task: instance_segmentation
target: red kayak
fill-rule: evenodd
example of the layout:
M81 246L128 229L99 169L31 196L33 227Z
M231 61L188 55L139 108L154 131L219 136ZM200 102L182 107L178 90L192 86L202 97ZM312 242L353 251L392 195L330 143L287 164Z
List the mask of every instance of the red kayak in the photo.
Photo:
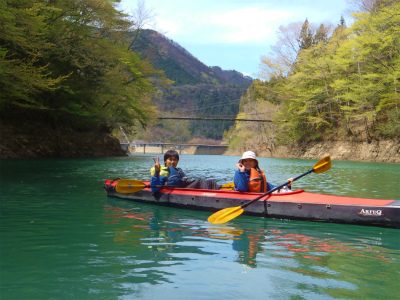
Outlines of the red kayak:
M291 191L293 192L268 195L246 207L243 214L247 215L270 218L327 222L366 225L395 228L400 228L400 200L390 200L368 199L327 195L308 193L303 190ZM132 193L118 193L115 188L118 180L108 180L104 180L104 186L107 196L148 203L181 208L213 212L233 206L239 206L260 196L263 193L246 193L230 190L211 190L168 187L162 187L159 192L153 193L146 187L139 191ZM150 182L142 182L147 186Z

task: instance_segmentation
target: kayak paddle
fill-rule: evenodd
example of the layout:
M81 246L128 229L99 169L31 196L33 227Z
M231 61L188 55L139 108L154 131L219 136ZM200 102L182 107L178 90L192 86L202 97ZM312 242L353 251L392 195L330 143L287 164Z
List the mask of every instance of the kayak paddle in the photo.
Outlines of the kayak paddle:
M277 187L276 187L252 200L240 206L235 207L231 207L223 209L211 215L208 219L209 222L214 224L219 223L225 223L235 218L244 212L243 208L244 208L264 197L283 187L289 183L289 181ZM331 161L330 156L326 156L314 165L312 169L301 175L293 179L293 182L308 174L313 172L318 174L327 171L331 168Z
M138 180L123 179L118 181L116 187L116 191L119 193L134 193L142 190L145 188L149 188L153 187L160 188L177 188L173 186L161 185L147 185L143 182ZM232 183L228 183L221 186L220 185L220 189L224 189L231 190L235 187L233 181Z
M145 184L141 181L136 180L124 179L123 179L118 181L116 187L116 191L119 193L134 193L142 190L147 187L151 187L150 186Z
M232 182L228 183L225 184L220 186L220 190L221 189L233 190L234 188L234 183Z

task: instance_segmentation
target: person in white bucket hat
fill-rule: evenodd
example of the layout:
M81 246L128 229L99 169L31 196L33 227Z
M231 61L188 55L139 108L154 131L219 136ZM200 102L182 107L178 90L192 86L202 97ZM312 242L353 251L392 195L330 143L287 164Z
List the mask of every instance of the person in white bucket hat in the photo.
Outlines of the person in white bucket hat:
M235 164L238 168L234 176L234 180L235 190L243 192L260 192L264 193L276 187L276 186L266 181L266 177L263 170L260 169L256 154L252 151L247 151L243 153L242 157L237 164ZM286 188L285 192L290 191L290 188L293 182L293 177L287 180L291 182L284 188Z

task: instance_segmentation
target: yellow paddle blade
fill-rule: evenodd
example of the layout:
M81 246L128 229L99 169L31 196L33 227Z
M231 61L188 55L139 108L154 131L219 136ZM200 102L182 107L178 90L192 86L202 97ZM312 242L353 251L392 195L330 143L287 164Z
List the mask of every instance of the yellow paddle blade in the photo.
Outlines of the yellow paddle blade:
M119 193L132 193L137 192L145 188L146 186L143 182L136 180L130 180L124 179L118 181L116 187L116 191Z
M220 189L222 189L233 190L234 188L234 184L232 181L231 183L227 183L221 186Z
M235 218L241 214L242 214L244 210L239 206L237 207L232 207L223 209L215 213L208 218L208 222L216 224L225 223Z
M313 168L315 173L322 173L329 170L330 169L332 165L330 156L326 156L318 162L317 163Z

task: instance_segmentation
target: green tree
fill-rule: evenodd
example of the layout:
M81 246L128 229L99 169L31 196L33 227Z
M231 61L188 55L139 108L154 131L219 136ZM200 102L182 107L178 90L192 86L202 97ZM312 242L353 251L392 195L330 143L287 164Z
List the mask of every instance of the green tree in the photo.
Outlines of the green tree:
M314 44L314 37L312 29L310 28L310 24L308 20L309 19L306 19L302 26L301 30L300 35L298 38L298 42L299 48L300 50L304 49L308 49L310 47Z
M304 49L299 53L296 72L287 78L282 86L281 92L285 95L284 105L282 110L281 119L288 121L284 126L295 140L301 139L312 140L320 138L326 133L332 131L334 127L339 126L341 99L341 93L334 84L337 78L342 78L342 73L335 55L340 47L346 40L347 36L343 29L335 32L328 42L324 43L318 43L307 49Z
M346 25L345 20L343 16L343 14L341 17L339 26L342 27L346 28Z
M156 112L150 100L156 86L165 86L171 82L163 76L163 72L155 70L150 63L128 49L129 40L127 38L134 23L128 16L117 9L118 1L108 0L100 1L84 0L22 1L2 1L3 26L0 35L0 42L2 57L1 63L10 69L0 81L4 83L10 80L13 70L23 69L27 65L31 70L23 80L15 81L15 87L3 83L1 91L3 102L8 105L38 108L47 112L50 118L58 122L78 126L91 123L102 124L113 127L120 123L130 126L138 124L145 125ZM41 86L29 89L30 82L36 83L35 77L40 79Z
M54 45L52 42L45 39L45 35L47 30L45 19L42 14L45 13L49 14L54 12L54 8L48 7L43 3L33 2L22 2L0 1L0 109L4 109L6 103L9 104L42 108L38 95L44 91L51 91L55 90L60 82L69 75L51 76L51 72L48 63L41 63L46 55Z
M367 137L370 138L371 132L377 124L382 130L381 134L386 135L388 131L390 136L399 135L399 96L398 91L400 72L400 31L396 29L400 21L400 15L396 12L400 11L400 2L392 5L382 5L376 14L364 12L355 14L356 21L349 30L350 36L337 53L337 59L343 63L342 69L347 70L346 85L341 84L343 92L343 103L341 109L346 112L346 118L362 121ZM393 132L390 128L397 128L397 132ZM339 83L344 79L338 79Z
M377 135L388 136L400 136L398 83L399 73L399 48L400 38L398 29L400 4L389 1L383 1L376 12L364 12L355 14L356 21L347 31L344 25L337 27L328 41L312 45L308 48L300 50L297 56L295 72L291 73L276 86L276 93L280 98L283 104L280 116L281 124L280 128L289 140L313 140L325 137L333 137L331 133L343 128L350 135L362 135L363 138L370 139Z
M329 35L329 28L325 27L325 25L323 24L321 24L316 33L313 40L314 40L314 44L315 42L316 44L320 42L326 43L328 39Z

